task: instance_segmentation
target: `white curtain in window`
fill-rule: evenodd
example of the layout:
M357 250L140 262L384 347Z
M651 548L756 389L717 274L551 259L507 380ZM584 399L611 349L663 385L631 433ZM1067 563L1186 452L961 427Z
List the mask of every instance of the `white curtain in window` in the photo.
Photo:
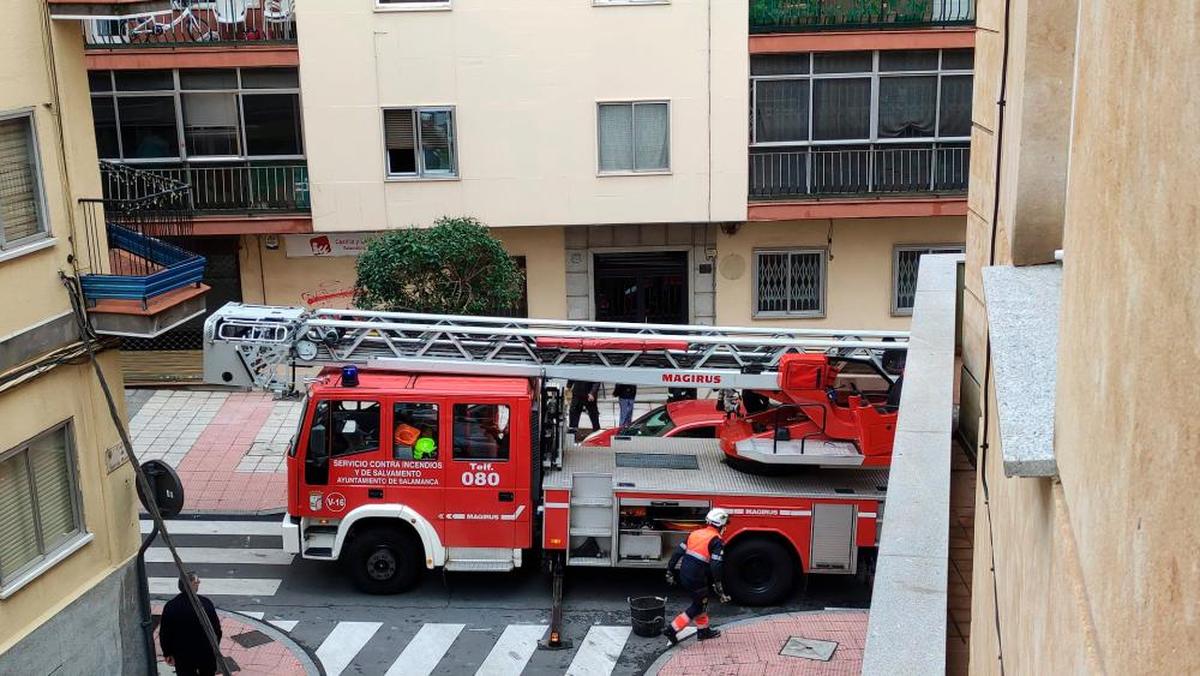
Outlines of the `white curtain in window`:
M0 463L0 580L5 580L10 574L32 561L39 555L31 489L24 453L17 453Z
M0 225L3 229L3 242L8 243L37 234L41 228L38 210L36 174L33 163L30 122L27 117L0 121Z
M29 460L32 472L45 551L50 551L78 529L72 497L73 483L67 455L66 432L65 427L57 432L44 436L30 445Z
M657 170L666 170L669 166L669 115L667 103L644 103L634 105L635 155L635 169L640 171Z
M628 104L600 105L598 115L599 137L599 162L601 171L629 171L633 169L633 117L632 106Z

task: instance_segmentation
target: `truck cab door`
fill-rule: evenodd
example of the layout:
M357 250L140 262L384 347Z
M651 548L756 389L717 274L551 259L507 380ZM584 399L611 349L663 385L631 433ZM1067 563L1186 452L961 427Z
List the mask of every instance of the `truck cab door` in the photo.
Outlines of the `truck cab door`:
M297 516L340 518L354 506L368 503L373 497L375 481L370 470L380 458L384 411L379 399L372 397L342 399L333 398L316 401L310 421L301 464ZM379 490L378 499L384 497Z
M514 407L508 403L453 403L452 408L452 427L451 450L445 478L446 493L444 521L446 545L450 547L475 547L512 548L518 546L516 536L519 530L527 529L529 521L528 487L518 487L519 477L528 473L524 463L519 461L513 439L514 421Z

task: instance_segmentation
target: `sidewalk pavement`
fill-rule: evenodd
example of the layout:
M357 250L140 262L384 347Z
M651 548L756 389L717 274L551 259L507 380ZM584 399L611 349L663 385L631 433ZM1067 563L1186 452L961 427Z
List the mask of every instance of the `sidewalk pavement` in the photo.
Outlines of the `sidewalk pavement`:
M687 639L665 653L646 671L646 676L684 676L704 674L715 676L803 675L808 676L851 676L861 673L868 614L866 610L828 610L777 614L733 622L717 627L723 632L721 637L703 642Z
M242 614L217 609L222 631L221 652L225 657L231 673L236 673L240 676L314 676L323 673L313 658L284 632L273 626ZM152 609L154 626L154 639L159 675L175 674L175 669L163 661L158 634L158 625L164 603L155 603Z
M214 391L182 389L127 390L126 399L130 414L130 430L135 452L141 461L160 459L175 468L184 484L187 512L214 512L230 514L265 514L281 512L286 506L285 459L290 440L296 430L301 412L301 402L293 400L274 400L269 393ZM604 398L599 403L601 428L616 426L618 414L616 399ZM666 393L651 389L635 407L635 417L662 403Z

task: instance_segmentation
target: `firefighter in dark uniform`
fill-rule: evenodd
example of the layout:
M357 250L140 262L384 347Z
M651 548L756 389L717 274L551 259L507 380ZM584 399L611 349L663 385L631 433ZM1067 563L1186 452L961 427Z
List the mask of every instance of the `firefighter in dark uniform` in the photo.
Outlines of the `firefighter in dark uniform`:
M722 580L722 567L723 543L721 535L729 520L729 514L724 509L714 508L706 516L706 526L692 532L685 542L681 543L670 559L666 575L668 584L673 585L677 579L683 588L690 594L692 601L686 610L678 615L662 632L673 646L678 640L678 634L691 622L695 622L699 641L719 637L721 632L710 627L707 609L711 587L721 601L726 604L730 599L723 589ZM678 579L675 573L678 565Z

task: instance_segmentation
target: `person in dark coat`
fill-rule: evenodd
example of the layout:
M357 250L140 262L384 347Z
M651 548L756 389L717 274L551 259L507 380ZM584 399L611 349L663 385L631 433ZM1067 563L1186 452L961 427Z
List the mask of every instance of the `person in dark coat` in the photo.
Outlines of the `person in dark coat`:
M613 394L618 398L619 414L619 427L623 428L627 426L631 423L637 389L636 385L624 384L618 384L613 389Z
M180 593L168 602L163 609L159 630L161 651L168 665L174 666L177 674L189 676L213 676L217 670L215 659L201 623L196 615L184 590L184 581L180 580L179 585ZM213 603L205 596L198 596L219 642L222 636L220 622ZM193 591L198 592L200 580L194 572L188 572L187 577Z
M600 428L597 400L599 389L599 384L594 382L579 380L581 381L569 381L568 386L572 394L569 410L569 420L568 431L573 434L577 433L579 421L582 411L586 409L589 419L592 424L592 431Z

